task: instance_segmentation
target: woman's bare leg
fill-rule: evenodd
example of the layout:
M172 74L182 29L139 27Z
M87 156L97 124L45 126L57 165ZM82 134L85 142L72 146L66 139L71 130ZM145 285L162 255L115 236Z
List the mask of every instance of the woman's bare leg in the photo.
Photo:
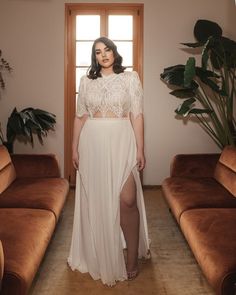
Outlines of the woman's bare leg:
M133 271L137 269L138 259L138 255L139 233L139 211L137 206L136 193L136 186L133 174L131 173L123 187L120 198L120 224L126 241L127 249L127 272Z

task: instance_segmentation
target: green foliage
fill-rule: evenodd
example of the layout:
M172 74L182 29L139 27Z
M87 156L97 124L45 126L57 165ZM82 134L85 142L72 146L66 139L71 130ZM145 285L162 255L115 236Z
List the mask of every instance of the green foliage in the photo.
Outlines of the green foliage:
M5 83L3 77L3 72L7 71L8 72L10 73L12 70L12 69L9 64L2 56L2 52L0 49L0 87L1 89L5 89Z
M15 107L8 119L7 128L7 143L13 143L17 136L22 136L33 145L34 141L33 134L36 134L41 144L43 144L43 137L47 136L48 130L54 130L54 126L56 122L56 116L53 114L46 111L39 109L35 109L30 107L22 110L19 113Z
M187 61L185 65L180 64L166 68L160 76L163 81L168 85L175 86L176 89L172 90L169 94L184 100L181 104L175 111L177 115L183 118L193 116L197 118L201 126L222 150L227 145L236 145L236 121L233 107L236 99L236 90L235 86L236 76L236 42L227 38L222 36L222 30L218 24L207 20L198 20L195 25L194 29L194 33L197 43L182 43L183 45L193 48L202 48L201 55L201 65L197 67L195 57L190 57Z

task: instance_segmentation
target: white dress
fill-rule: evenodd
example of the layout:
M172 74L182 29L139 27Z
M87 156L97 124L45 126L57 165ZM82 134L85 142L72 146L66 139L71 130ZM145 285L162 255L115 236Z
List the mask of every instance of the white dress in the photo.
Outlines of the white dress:
M126 72L118 74L112 74L108 76L103 76L93 80L85 76L81 77L77 106L77 117L90 114L81 131L79 141L79 168L76 179L75 206L72 239L68 263L72 270L78 270L83 273L88 271L94 280L101 279L103 283L112 286L118 281L122 281L127 279L126 267L123 252L125 245L124 237L120 225L120 192L129 175L133 173L137 190L137 201L140 217L139 252L139 258L149 258L149 243L145 209L142 189L138 170L136 164L136 142L134 133L128 113L133 112L134 117L143 112L143 92L137 72ZM117 116L114 118L107 118L105 113L112 111ZM93 115L100 110L103 118L94 118Z

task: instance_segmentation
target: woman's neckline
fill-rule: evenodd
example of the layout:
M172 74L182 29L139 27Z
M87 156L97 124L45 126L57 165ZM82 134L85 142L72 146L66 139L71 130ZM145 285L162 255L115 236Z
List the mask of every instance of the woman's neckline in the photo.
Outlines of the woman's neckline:
M115 75L117 74L113 72L113 73L108 74L104 74L100 72L102 77L103 78L107 78Z

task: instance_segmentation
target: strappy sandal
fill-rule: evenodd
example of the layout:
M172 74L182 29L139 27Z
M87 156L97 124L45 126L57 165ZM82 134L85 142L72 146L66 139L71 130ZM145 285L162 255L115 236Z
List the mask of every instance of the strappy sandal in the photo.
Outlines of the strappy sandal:
M129 281L133 280L137 277L139 272L137 268L136 270L132 271L127 271L127 278Z

